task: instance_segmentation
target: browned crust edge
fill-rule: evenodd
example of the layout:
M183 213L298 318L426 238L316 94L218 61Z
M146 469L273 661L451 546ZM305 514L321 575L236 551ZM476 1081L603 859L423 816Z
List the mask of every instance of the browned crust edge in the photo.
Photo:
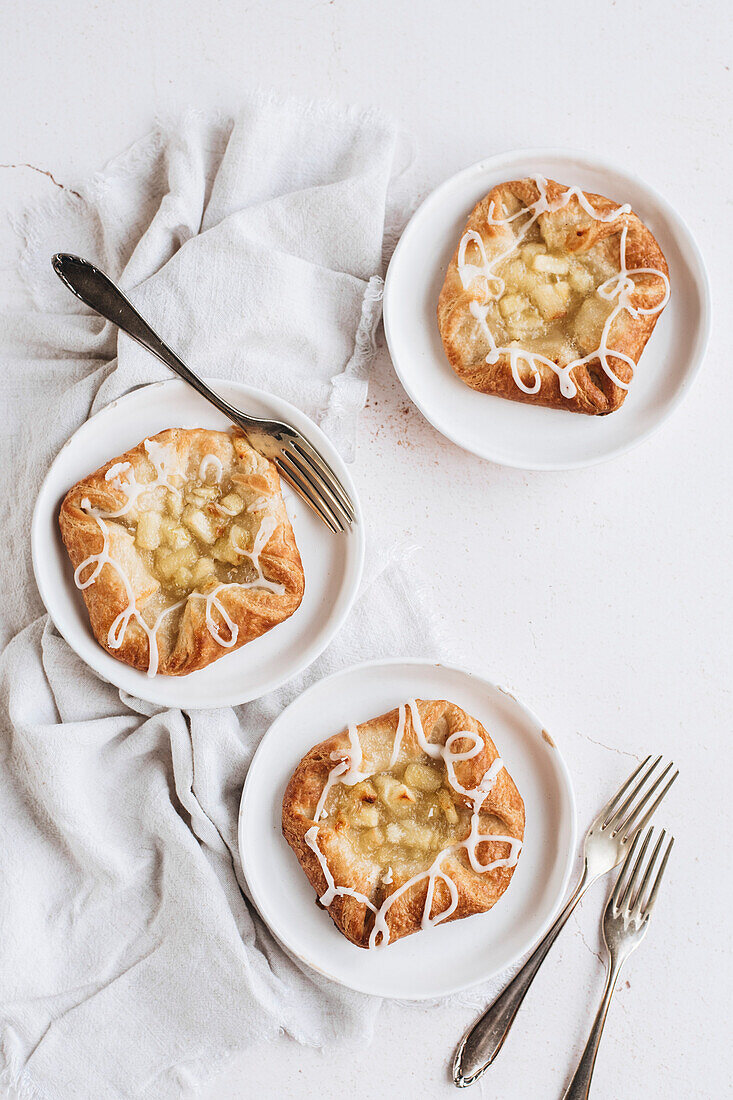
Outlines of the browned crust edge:
M299 762L286 788L282 810L282 831L319 899L328 885L318 859L305 840L305 834L315 823L313 816L328 775L335 764L331 754L348 751L348 735L343 731L313 747ZM451 875L458 889L458 907L445 923L487 911L499 900L511 882L516 867L501 868L479 875L461 861L451 862ZM436 715L445 716L448 722L448 735L458 729L469 729L478 732L484 743L484 750L472 760L461 762L456 769L459 780L467 790L476 785L499 754L490 736L481 723L454 704L445 700L417 701L420 717L427 728ZM524 803L511 776L504 767L482 808L482 812L502 817L507 823L507 835L523 839L525 819ZM334 924L343 935L358 947L368 948L374 915L365 904L351 897L337 896L327 909ZM388 910L387 921L391 943L420 930L427 889L427 883L418 883ZM368 882L354 862L352 869L353 881L335 881L364 893L378 907L400 883L385 886L380 882L370 898ZM399 711L395 709L358 726L360 732L378 724L387 726L393 737L397 727ZM484 862L506 856L506 842L479 845L478 856ZM437 881L432 915L447 907L449 900L448 889ZM416 740L408 709L403 743Z
M254 490L279 497L278 526L260 559L267 577L285 587L283 596L264 590L233 590L222 593L221 602L239 629L237 641L232 647L224 648L213 638L206 625L203 600L189 600L181 620L175 644L169 651L160 646L158 674L182 676L203 668L267 632L291 616L302 602L305 586L304 572L292 527L282 500L279 475L273 463L269 463L266 473L251 479ZM239 461L250 449L241 433L209 432L205 429L170 428L147 438L121 455L113 458L74 485L67 493L59 512L59 528L74 570L89 556L101 550L103 540L97 524L81 507L82 499L87 496L93 505L111 511L125 503L124 494L105 480L105 474L114 464L128 462L135 468L146 468L145 441L150 440L173 446L179 451L191 446L191 434L200 432L210 436L229 435ZM146 634L134 620L130 622L120 648L112 649L108 643L109 628L128 602L123 585L115 571L105 564L95 583L82 591L94 636L103 649L116 659L142 671L148 671L149 645ZM132 581L137 603L146 598L146 591Z
M621 407L628 391L614 383L603 371L598 360L574 369L572 376L577 388L576 396L568 399L561 394L559 378L551 370L542 371L542 384L537 394L525 394L513 381L508 356L502 356L491 366L482 358L470 363L452 338L456 319L472 297L463 288L458 273L457 262L460 238L448 267L437 305L438 325L447 359L457 376L473 389L514 401L593 415L606 415ZM590 247L599 240L618 233L624 225L628 226L626 256L629 269L650 267L669 275L667 262L658 243L651 232L633 211L606 223L584 219L590 224L582 229L584 246ZM472 228L486 239L496 231L485 223L490 203L500 204L503 194L510 193L528 205L537 199L540 190L531 178L498 184L473 209L461 234ZM636 366L663 310L655 314L633 318L626 314L623 330L618 338L614 337L615 349L633 359ZM583 192L591 205L603 215L617 209L619 204L603 196L590 192ZM610 364L619 379L629 385L633 376L633 369L623 360L609 355ZM548 179L546 192L551 201L564 193L569 188ZM651 291L651 300L658 300L660 294ZM641 304L637 293L633 304Z

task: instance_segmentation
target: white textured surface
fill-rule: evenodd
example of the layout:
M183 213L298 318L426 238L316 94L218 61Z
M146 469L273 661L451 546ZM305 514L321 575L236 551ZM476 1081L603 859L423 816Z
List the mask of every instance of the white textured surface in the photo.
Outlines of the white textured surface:
M385 107L417 138L417 179L421 195L466 163L514 146L563 145L595 151L638 172L685 213L708 261L719 324L701 376L686 403L654 439L609 465L570 474L530 474L493 467L445 442L409 405L381 351L361 432L355 475L366 504L392 534L404 532L424 546L436 613L458 641L454 651L513 688L537 711L563 748L575 778L582 826L640 753L656 749L674 754L684 773L660 818L676 832L678 842L648 940L629 963L610 1014L596 1072L594 1098L722 1097L729 1094L730 953L726 910L730 900L729 785L730 550L729 339L723 322L731 295L726 227L731 161L725 126L730 98L728 17L723 3L647 4L479 5L378 0L305 4L298 0L217 3L48 0L42 4L4 7L0 20L3 54L0 162L0 182L2 207L53 191L54 181L70 187L147 129L152 115L195 105L233 107L242 89L256 85ZM446 1067L455 1042L474 1013L470 1007L385 1005L370 1049L322 1054L282 1041L222 1068L207 1096L221 1100L281 1094L330 1100L345 1096L453 1097ZM578 1056L602 982L598 925L603 890L595 890L572 921L540 973L504 1051L476 1093L535 1100L558 1097ZM0 288L8 301L12 252L3 228Z

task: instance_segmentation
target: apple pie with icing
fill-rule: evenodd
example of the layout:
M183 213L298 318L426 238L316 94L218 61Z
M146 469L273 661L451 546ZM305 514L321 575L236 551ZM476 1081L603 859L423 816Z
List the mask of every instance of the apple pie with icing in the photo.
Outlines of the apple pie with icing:
M604 197L537 176L498 185L473 209L447 271L438 304L438 323L443 344L452 369L466 384L479 391L519 401L595 415L611 413L622 405L641 355L670 295L667 263L656 239L627 204L619 205Z
M422 929L490 910L510 884L523 843L524 802L483 725L450 701L413 699L396 709L357 726L353 725L311 749L298 765L287 786L283 802L282 831L309 880L339 931L358 947L381 947Z
M273 464L253 449L239 431L171 428L149 438L74 485L62 503L59 519L61 534L75 570L74 578L84 597L95 637L112 656L150 674L184 675L204 667L270 630L293 614L304 595L304 576L300 556L282 497L278 472Z

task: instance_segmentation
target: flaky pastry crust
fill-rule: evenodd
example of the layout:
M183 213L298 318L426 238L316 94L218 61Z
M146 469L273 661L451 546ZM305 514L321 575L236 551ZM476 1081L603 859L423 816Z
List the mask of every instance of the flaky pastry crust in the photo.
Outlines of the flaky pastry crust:
M356 946L367 947L391 943L423 928L490 910L509 886L521 847L525 818L523 801L484 726L456 705L444 700L414 700L403 706L331 737L312 748L300 762L288 784L283 801L282 832L338 930ZM343 782L328 780L334 769L346 770ZM452 758L473 752L471 759ZM478 838L472 846L468 834Z
M471 388L513 400L594 415L611 413L622 405L638 361L667 301L669 290L667 261L652 233L633 212L601 195L575 190L539 176L500 184L476 205L469 217L460 242L450 262L438 302L438 324L446 355L455 373ZM517 237L530 224L526 242L535 242L549 257L547 287L538 287L535 271L517 275L510 262L517 257ZM595 337L612 308L620 304L622 292L632 310L619 309L607 334L607 354L592 356ZM497 291L502 285L485 273L495 265L505 278L513 276L518 280L505 311ZM511 347L543 352L549 362L519 357L512 368ZM566 282L566 276L548 273L570 266L578 276L576 290ZM590 297L594 300L575 326L581 304ZM630 284L614 279L624 268L630 275ZM521 316L520 333L511 327L518 311ZM586 314L599 316L589 326ZM581 359L569 372L563 369Z
M61 534L83 593L95 638L114 658L151 674L184 675L205 667L261 635L294 614L305 590L302 564L274 465L252 449L240 432L171 428L147 439L78 482L67 493L58 515Z

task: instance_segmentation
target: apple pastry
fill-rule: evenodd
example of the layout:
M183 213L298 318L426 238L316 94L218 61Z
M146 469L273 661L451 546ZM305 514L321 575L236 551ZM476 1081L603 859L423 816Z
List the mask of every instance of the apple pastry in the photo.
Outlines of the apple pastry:
M59 519L62 536L75 570L74 580L83 593L95 637L112 656L150 674L184 675L202 668L261 635L292 615L301 602L305 585L302 564L283 500L276 467L252 448L240 432L172 428L147 439L74 485L62 503Z
M282 831L335 925L353 944L364 948L382 946L429 927L489 910L509 886L521 849L524 830L524 803L483 725L451 702L411 700L397 709L340 733L317 745L300 761L284 793Z
M620 206L604 197L537 176L498 185L474 208L447 271L438 304L438 323L446 354L455 373L473 389L520 401L594 415L611 413L622 405L639 359L670 294L667 262L654 236L626 204Z

